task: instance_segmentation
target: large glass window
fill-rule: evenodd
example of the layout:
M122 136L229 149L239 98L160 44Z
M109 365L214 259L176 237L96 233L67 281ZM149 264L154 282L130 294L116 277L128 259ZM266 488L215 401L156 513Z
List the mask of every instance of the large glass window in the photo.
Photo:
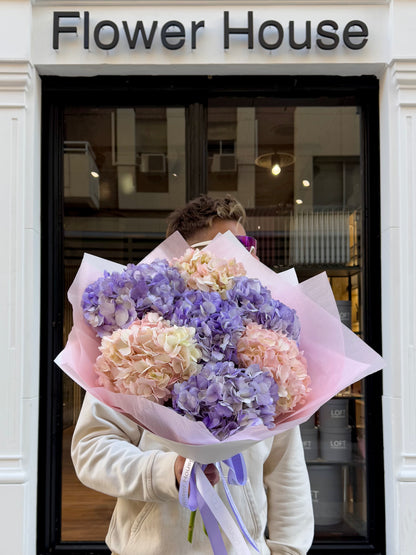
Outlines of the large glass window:
M362 290L361 239L362 189L360 155L360 113L356 106L341 107L260 105L247 107L233 106L222 107L220 101L213 100L208 107L208 139L210 160L208 182L208 191L213 194L233 193L244 202L248 213L247 230L259 240L259 255L262 261L277 271L295 265L299 278L303 279L324 270L328 273L343 321L357 333L361 334ZM359 382L342 392L319 411L311 421L301 427L311 484L317 538L367 536L365 429L363 383Z
M160 242L164 234L166 216L170 210L185 203L186 196L185 163L185 111L183 107L154 107L108 108L66 108L64 112L64 242L65 290L67 290L75 276L84 251L124 264L139 260ZM116 500L84 487L76 478L70 459L70 443L74 427L82 404L83 392L67 376L63 376L62 509L61 539L65 541L103 541ZM72 326L72 310L68 302L65 304L63 338L64 344Z
M225 87L224 94L207 93L204 99L188 96L177 104L173 95L169 104L146 97L145 102L111 103L98 107L87 102L67 102L62 111L63 275L62 289L66 291L74 278L84 251L122 263L138 262L164 238L166 215L175 208L183 205L195 191L194 175L202 174L197 190L217 197L229 193L237 197L247 209L247 232L258 239L258 253L262 261L277 272L295 266L300 281L326 270L335 296L342 321L356 333L367 340L368 307L374 302L369 291L369 241L377 241L363 220L368 194L369 161L362 155L369 150L364 146L362 105L350 96L341 100L313 95L309 98L270 93L230 94ZM373 534L375 510L367 497L375 488L368 469L374 446L368 434L369 399L366 382L361 381L341 392L300 428L309 472L315 519L315 549L330 544L334 554L346 544L368 544ZM63 374L58 409L62 416L62 451L60 505L60 542L102 544L116 499L88 490L76 478L70 459L70 440L83 400L83 391ZM65 301L62 334L64 344L72 325L70 305Z

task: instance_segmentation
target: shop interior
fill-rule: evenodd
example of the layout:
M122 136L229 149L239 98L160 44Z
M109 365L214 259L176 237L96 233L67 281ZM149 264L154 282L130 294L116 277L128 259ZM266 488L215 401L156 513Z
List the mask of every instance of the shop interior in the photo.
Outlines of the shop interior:
M216 196L232 194L242 202L247 211L246 233L257 237L259 258L276 272L295 267L300 281L323 271L327 272L339 309L341 321L362 336L363 279L362 250L363 181L360 109L356 106L296 105L270 99L213 98L204 106L205 158L201 171L206 171L206 193ZM166 214L186 203L188 190L189 112L186 105L158 106L151 105L90 107L76 105L64 109L63 179L64 183L64 247L65 291L72 282L84 251L121 263L138 262L164 238ZM318 540L346 541L367 536L367 497L366 432L364 382L359 382L343 391L301 428L306 461L308 465ZM70 441L83 399L83 391L64 374L62 385L62 502L61 541L104 541L115 500L87 489L75 477L70 458ZM72 326L70 304L65 303L63 337L64 343Z

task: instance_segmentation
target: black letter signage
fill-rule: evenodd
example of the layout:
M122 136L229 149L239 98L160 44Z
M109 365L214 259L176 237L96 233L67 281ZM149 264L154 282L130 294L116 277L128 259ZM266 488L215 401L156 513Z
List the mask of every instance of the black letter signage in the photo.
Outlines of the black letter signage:
M113 21L109 20L104 20L99 22L96 26L94 30L94 39L96 44L100 49L107 50L113 49L118 43L119 39L119 31L117 25ZM113 31L113 37L111 41L107 43L102 42L100 38L100 34L101 30L106 27L110 27Z
M59 48L59 33L77 33L77 27L70 26L64 27L60 27L60 18L80 18L80 12L53 12L53 49L58 50Z
M263 48L271 50L276 49L280 46L283 40L284 36L284 31L282 25L278 21L272 20L267 21L263 22L259 29L258 35L258 39L260 44ZM277 37L275 42L271 43L266 41L264 34L266 29L270 27L274 27L277 32Z
M362 49L368 41L368 30L367 26L364 22L357 20L353 20L348 23L345 27L343 34L343 39L346 46L351 49L355 50ZM357 43L350 41L351 37L364 37L362 41ZM358 31L351 31L351 27L358 27L362 30Z
M317 39L317 45L320 49L327 50L335 49L339 43L339 39L338 35L334 32L329 31L324 29L326 27L331 27L335 30L338 30L338 25L335 21L331 20L324 20L319 23L317 28L317 32L320 37L328 38L331 42L323 41L321 38Z
M173 50L180 49L184 45L185 41L185 29L182 23L178 21L173 20L169 21L163 25L161 33L161 40L164 47L168 49ZM174 43L167 40L170 38L178 38L181 39ZM177 31L168 31L172 27L180 30Z
M307 49L311 49L311 21L306 21L305 41L302 43L297 43L295 40L295 36L294 21L289 21L289 43L291 48L299 50L306 47Z
M53 15L53 49L60 50L60 34L74 35L78 38L79 27L83 36L83 49L90 50L90 35L95 43L95 50L112 50L118 48L125 51L154 48L160 51L161 47L171 50L178 50L182 48L188 52L197 48L197 35L201 35L200 29L205 28L205 20L191 20L187 25L177 20L170 20L164 23L157 20L149 21L122 21L107 19L93 22L88 11L55 11ZM324 50L334 50L339 47L345 54L347 50L359 50L364 48L368 41L369 32L367 24L360 20L352 20L342 25L330 18L315 23L313 29L311 20L289 20L284 23L271 19L255 22L252 10L247 12L247 26L230 26L230 11L223 11L223 46L225 50L230 49L230 36L239 36L235 41L235 48L240 51L245 47L249 50L254 50L254 40L258 41L255 45L269 51L279 49L285 40L284 52L286 56L291 50L298 51L304 49L309 51L313 48L315 53Z
M224 48L229 50L229 34L248 34L248 49L253 49L253 12L251 11L247 12L248 18L248 28L229 28L229 13L227 10L224 14Z
M138 37L140 33L142 34L143 42L146 49L150 49L152 45L154 37L158 22L153 20L152 26L148 37L142 21L136 21L136 24L133 36L131 36L127 21L123 21L122 23L124 30L130 49L134 49L136 46Z

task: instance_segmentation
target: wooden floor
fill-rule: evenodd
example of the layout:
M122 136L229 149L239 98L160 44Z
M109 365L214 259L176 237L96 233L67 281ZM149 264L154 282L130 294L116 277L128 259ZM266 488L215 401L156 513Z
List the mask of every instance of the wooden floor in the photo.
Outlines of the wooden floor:
M72 427L65 430L63 434L62 487L62 528L61 537L62 541L104 541L115 503L115 499L96 492L87 488L80 483L75 474L70 456L70 446L73 429Z

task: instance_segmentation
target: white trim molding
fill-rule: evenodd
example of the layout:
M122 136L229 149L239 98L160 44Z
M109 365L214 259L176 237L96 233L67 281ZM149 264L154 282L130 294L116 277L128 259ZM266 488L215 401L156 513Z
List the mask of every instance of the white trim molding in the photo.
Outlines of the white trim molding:
M414 286L416 275L416 221L414 217L416 208L416 59L395 59L390 63L382 82L381 91L380 127L381 155L381 212L383 328L383 354L387 361L387 367L383 374L383 409L385 460L386 522L387 555L411 555L414 551L416 500L416 423L415 415L416 395L416 290Z
M0 161L1 173L0 234L3 239L2 248L2 268L0 279L4 294L0 301L0 355L2 362L0 370L0 467L0 535L3 541L2 550L6 553L15 553L21 555L34 555L36 547L37 440L38 436L39 374L40 215L40 80L29 60L0 60Z
M416 106L416 98L415 94L416 88L416 59L401 59L399 60L393 60L390 65L391 69L392 80L397 92L397 104L400 106Z
M23 60L0 60L0 108L14 108L12 107L22 108L26 107L26 93L30 90L34 69L30 62Z

